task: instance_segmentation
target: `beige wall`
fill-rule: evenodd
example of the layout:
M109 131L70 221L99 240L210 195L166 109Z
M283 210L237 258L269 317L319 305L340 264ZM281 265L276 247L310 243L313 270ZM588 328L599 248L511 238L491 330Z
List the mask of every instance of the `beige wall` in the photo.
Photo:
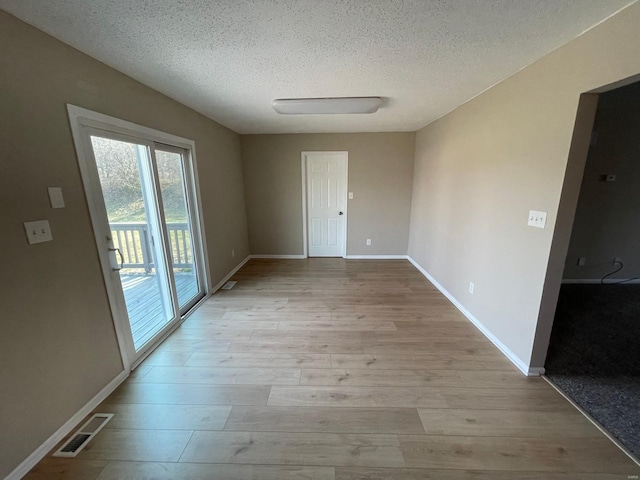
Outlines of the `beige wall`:
M2 65L0 72L0 200L0 249L3 258L0 273L0 297L2 329L0 346L0 479L7 475L121 371L122 367L66 112L66 102L195 140L202 191L203 207L213 281L217 282L248 254L239 136L225 128L0 11L0 37ZM22 222L48 218L53 232L54 242L30 246L26 242ZM66 209L50 210L47 186L61 186L64 191ZM237 258L231 259L230 248L235 248Z
M623 260L624 269L608 278L613 279L626 279L640 276L640 168L640 84L630 86L601 95L594 126L597 137L589 151L564 273L566 279L598 279L618 268L612 262L617 256ZM616 182L603 182L602 177L606 174L616 174ZM577 265L579 257L586 257L586 264L582 267Z
M417 136L409 254L438 281L526 365L542 367L547 346L555 303L564 257L548 262L580 94L640 73L640 37L636 34L640 20L640 5L636 4L557 50L444 117L419 131ZM547 229L542 230L526 226L529 209L548 211ZM572 212L556 228L558 237L571 228ZM549 269L555 278L548 283L542 304L543 285ZM469 281L475 282L475 294L468 293ZM580 169L570 169L572 177L581 175Z
M301 151L349 151L348 191L354 192L354 199L348 201L347 255L406 255L408 238L415 137L415 133L363 133L353 134L242 135L242 152L251 254L303 255ZM366 238L372 238L372 246L366 247Z

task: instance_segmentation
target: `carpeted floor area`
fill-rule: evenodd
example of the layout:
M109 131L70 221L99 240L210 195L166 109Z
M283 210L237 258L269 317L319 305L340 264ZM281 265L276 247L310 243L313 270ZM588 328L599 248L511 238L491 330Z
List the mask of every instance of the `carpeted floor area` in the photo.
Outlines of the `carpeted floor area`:
M640 285L562 285L545 367L547 377L625 445L636 457L640 459Z

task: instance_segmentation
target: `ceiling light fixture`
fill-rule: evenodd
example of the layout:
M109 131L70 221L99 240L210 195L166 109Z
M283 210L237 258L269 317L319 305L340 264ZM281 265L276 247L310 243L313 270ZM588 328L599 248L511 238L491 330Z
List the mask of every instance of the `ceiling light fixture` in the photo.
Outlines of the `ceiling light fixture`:
M366 114L375 113L382 104L381 97L332 97L330 98L308 98L286 99L276 99L271 103L275 111L281 114Z

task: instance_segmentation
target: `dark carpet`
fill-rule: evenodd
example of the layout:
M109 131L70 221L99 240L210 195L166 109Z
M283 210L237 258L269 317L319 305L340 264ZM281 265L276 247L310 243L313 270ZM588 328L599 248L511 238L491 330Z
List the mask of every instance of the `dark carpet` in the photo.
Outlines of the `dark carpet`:
M562 285L545 367L547 377L603 426L640 459L640 285Z

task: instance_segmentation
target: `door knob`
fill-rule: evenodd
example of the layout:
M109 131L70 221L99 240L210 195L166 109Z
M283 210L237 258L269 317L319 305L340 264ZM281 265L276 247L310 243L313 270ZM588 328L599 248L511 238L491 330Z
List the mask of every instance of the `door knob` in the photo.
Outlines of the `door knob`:
M339 215L342 215L345 214L341 211L340 210Z

